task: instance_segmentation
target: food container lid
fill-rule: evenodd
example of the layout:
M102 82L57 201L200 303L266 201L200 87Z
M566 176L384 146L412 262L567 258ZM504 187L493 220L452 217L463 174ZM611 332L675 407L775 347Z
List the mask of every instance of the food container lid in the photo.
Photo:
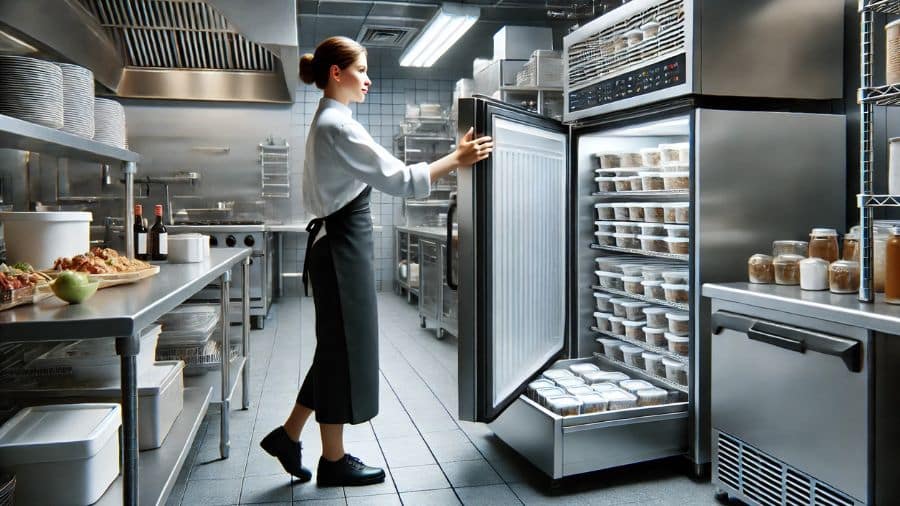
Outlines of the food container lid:
M630 301L623 302L620 304L624 307L629 308L641 308L649 306L651 304L644 302L640 301L636 301L628 300Z
M885 29L894 27L895 26L900 23L900 19L893 21L885 26ZM890 142L893 142L897 140L900 140L900 137L897 137L889 139Z
M121 413L119 405L114 403L92 403L88 404L66 404L29 407L22 409L0 428L0 461L26 464L87 459L95 455L103 448L110 437L115 437L121 425Z
M813 236L837 236L837 232L836 229L830 228L813 228L810 235Z
M644 279L640 276L623 276L623 282L638 283L642 281Z
M662 286L664 290L685 290L685 291L689 289L689 285L685 284L671 284L663 283Z
M596 298L609 300L614 297L612 294L609 294L601 292L594 292L593 295Z
M661 204L663 208L664 207L669 208L667 207L676 208L686 208L690 206L689 202L674 202L672 203L667 203Z
M670 311L666 308L660 307L651 306L653 307L647 307L643 309L643 313L647 315L653 315L664 314Z
M647 148L642 148L638 151L641 153L646 153L659 152L661 148L657 147L645 147ZM648 25L654 23L652 22L648 23L646 24Z
M628 345L624 345L619 348L623 351L622 352L626 354L630 354L641 353L644 349L637 346Z
M799 262L800 266L807 265L811 265L820 264L826 267L830 264L828 261L821 258L815 257L807 258Z
M662 173L662 177L664 178L687 177L689 177L689 171L670 171Z
M624 35L627 37L630 36L643 35L641 30L637 29L627 31Z
M667 236L663 236L645 235L641 234L636 237L641 240L664 240Z
M576 373L578 372L595 371L599 371L599 367L594 364L588 363L577 363L569 365L569 370Z
M685 277L685 278L689 276L689 270L667 270L662 273L663 277L669 276L670 277Z
M807 257L799 255L793 254L783 254L785 255L780 255L774 258L773 264L785 264L798 263Z
M626 203L616 202L618 203L613 203L609 204L611 207L616 208L625 208L635 206L633 205L637 205L633 203Z
M598 338L597 341L601 343L605 346L609 345L612 346L619 346L623 343L622 342L616 339L610 338Z
M663 206L663 204L662 203L654 202L644 202L643 204L642 202L642 207L647 208L655 208ZM659 224L654 224L657 225Z
M774 247L779 245L786 246L788 245L793 246L808 246L808 241L788 240L777 240L772 242Z
M676 368L685 368L685 364L683 362L667 357L663 356L662 361L665 366Z
M682 230L689 229L689 225L683 224L664 224L661 226L663 226L665 230Z
M550 386L552 387L540 388L536 389L535 393L542 397L546 397L557 396L565 395L565 390L556 386Z
M590 393L576 394L577 399L581 401L585 405L589 405L593 406L600 405L606 405L607 401L597 392L591 388L588 388L592 391Z
M651 21L641 25L640 28L643 31L661 26L659 22ZM644 149L648 149L657 150L658 152L658 148L645 148L640 151L644 151Z
M761 261L772 262L773 258L772 256L765 254L759 254L759 253L751 256L748 261Z
M648 287L649 286L660 286L665 282L662 280L646 280L641 282L642 286Z
M548 406L552 408L561 409L579 407L583 404L576 397L567 395L563 396L555 397L547 399Z
M658 223L648 223L641 222L637 223L634 223L638 226L643 229L651 228L657 228L662 226L662 224Z
M590 387L585 384L579 384L581 385L571 386L566 388L566 392L571 395L575 396L584 395L592 395L596 393Z
M617 388L617 389L600 392L600 395L605 399L610 402L629 401L635 401L636 403L637 398L636 396L624 390Z
M624 326L629 327L642 327L646 325L646 321L642 320L638 321L625 320L622 322Z
M617 371L606 371L604 375L605 377L605 381L616 382L629 379L631 378L627 374Z
M611 168L595 169L595 173L607 176L616 175L623 173L638 173L646 170L642 167L618 167L616 168Z
M666 318L671 320L678 321L688 321L690 317L688 313L684 312L680 312L668 311L666 314Z
M613 314L602 312L594 312L593 315L594 317L607 318L614 315L611 315Z
M660 239L662 239L669 243L686 243L690 241L690 238L684 237L671 237L666 236L666 237Z
M659 360L663 358L663 356L657 353L652 352L648 351L644 351L641 356L646 360Z
M615 182L616 181L622 181L629 180L633 177L631 176L614 176L616 177L606 178Z
M614 298L610 299L610 302L615 305L616 304L623 304L627 303L634 302L633 299L628 298L624 298L618 297L620 298Z
M595 272L598 276L607 277L618 278L622 278L623 276L622 274L618 273L602 271L595 271Z
M548 369L542 373L545 377L553 379L553 378L570 377L574 377L573 373L566 369Z
M0 213L0 222L7 221L49 222L92 222L92 212L71 212L55 211L41 212L37 211L29 212L21 212L5 211Z
M613 383L606 381L604 382L595 383L590 387L596 392L601 393L605 391L615 390L619 390L619 386Z
M623 322L626 320L625 318L613 315L609 317L610 322L614 322L616 323Z
M855 270L859 270L859 263L855 261L847 260L838 260L830 264L829 269L837 269L854 271Z
M594 231L594 235L599 237L604 236L610 236L615 234L614 232L600 231Z
M665 334L665 338L670 341L679 342L688 342L690 338L688 337L690 336L679 336L666 332Z
M540 378L533 381L528 384L528 387L536 391L538 388L546 388L555 387L555 383L549 380L544 378Z
M647 334L664 334L667 330L668 329L662 328L644 327L644 333Z
M598 203L593 206L596 208L609 208L613 207L613 203Z
M640 398L647 399L664 399L668 397L668 391L654 386L654 387L639 390L634 393Z
M628 391L633 392L638 390L654 388L656 387L654 385L644 380L636 379L631 379L619 382L620 387Z
M625 226L634 227L638 226L638 224L634 222L628 221L605 221L604 224L611 224L614 226Z

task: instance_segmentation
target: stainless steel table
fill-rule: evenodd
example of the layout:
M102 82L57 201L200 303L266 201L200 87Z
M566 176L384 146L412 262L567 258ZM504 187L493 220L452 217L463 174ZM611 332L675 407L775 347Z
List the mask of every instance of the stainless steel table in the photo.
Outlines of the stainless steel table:
M124 446L122 504L137 505L140 497L148 497L139 488L137 423L138 411L136 356L139 352L141 330L151 324L217 278L221 279L222 365L221 455L227 459L229 449L228 418L230 396L229 377L228 306L231 268L241 262L243 278L243 365L247 363L246 357L249 344L249 283L245 281L249 275L249 260L252 250L248 248L214 248L206 262L189 264L160 264L161 270L157 276L131 284L104 289L82 304L70 305L56 298L50 298L38 304L22 306L0 313L0 343L112 338L116 338L116 350L121 358L121 376ZM171 472L156 495L157 501L171 491ZM244 404L246 408L249 374L243 374Z

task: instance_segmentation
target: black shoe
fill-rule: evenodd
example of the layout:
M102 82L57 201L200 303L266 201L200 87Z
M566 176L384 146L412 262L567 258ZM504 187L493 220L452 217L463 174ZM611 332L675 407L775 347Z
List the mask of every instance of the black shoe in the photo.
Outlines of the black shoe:
M324 457L320 457L317 473L317 485L322 486L358 486L382 483L385 479L385 473L383 469L366 465L359 459L346 453L343 458L335 462L328 461Z
M310 480L312 475L311 471L301 466L301 456L302 446L300 442L295 442L291 440L282 425L275 429L262 439L260 446L269 454L277 458L286 472L297 478L301 482L305 482Z

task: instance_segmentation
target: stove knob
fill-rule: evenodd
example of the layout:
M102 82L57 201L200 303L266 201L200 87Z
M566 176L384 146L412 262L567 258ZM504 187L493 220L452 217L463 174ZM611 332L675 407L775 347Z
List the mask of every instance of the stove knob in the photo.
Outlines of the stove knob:
M245 246L250 247L251 247L255 244L255 240L252 236L248 235L249 236L245 236L244 241Z
M209 243L211 247L215 247L218 246L218 239L214 236L210 236L209 239Z
M235 246L237 242L236 238L232 235L230 235L226 237L226 245L229 247L233 247Z

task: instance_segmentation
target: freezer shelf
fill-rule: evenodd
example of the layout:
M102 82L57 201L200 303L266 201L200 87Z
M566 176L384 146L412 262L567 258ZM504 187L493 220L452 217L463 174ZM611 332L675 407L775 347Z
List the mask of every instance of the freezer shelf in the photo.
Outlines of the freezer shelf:
M524 395L520 396L489 425L494 433L534 465L554 479L562 477L683 454L687 453L688 431L688 396L678 390L672 393L679 400L668 404L565 417L550 412ZM601 357L559 361L553 367L582 363L595 363L603 369L624 372L633 378L645 379L667 390L673 391L666 383Z

